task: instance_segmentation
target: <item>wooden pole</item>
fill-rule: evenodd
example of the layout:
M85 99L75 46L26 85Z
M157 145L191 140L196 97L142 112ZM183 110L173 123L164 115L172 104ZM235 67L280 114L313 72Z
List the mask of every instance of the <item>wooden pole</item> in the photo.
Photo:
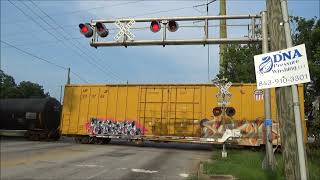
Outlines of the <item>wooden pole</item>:
M295 180L300 180L301 178L298 155L297 138L296 136L295 125L292 90L290 86L285 87L276 88L277 118L280 124L281 143L283 160L284 160L284 170L286 179ZM283 23L280 0L267 0L268 26L270 41L270 47L271 51L275 51L287 48Z
M70 68L68 68L67 79L67 84L70 84L70 80L71 82L70 77Z
M227 36L227 32L226 19L221 19L220 22L220 38L226 38ZM220 72L224 72L223 65L222 67L224 56L224 52L227 46L224 44L220 44ZM220 0L220 15L226 15L226 0Z

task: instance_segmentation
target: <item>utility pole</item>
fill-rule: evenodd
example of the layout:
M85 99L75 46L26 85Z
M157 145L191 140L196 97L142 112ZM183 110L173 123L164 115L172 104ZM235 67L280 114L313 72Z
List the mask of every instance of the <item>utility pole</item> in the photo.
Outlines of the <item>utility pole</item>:
M62 96L63 86L61 84L60 89L60 104L62 104Z
M266 151L266 155L262 165L264 169L269 169L273 170L274 168L274 156L273 152L272 135L272 124L271 105L271 94L270 89L265 89L264 92L264 107L266 134L266 139L265 143ZM268 52L268 34L267 23L268 23L266 10L261 13L262 15L262 52L263 54Z
M208 68L207 70L208 82L210 82L210 46L208 43L207 52L207 67L208 65L207 69ZM206 7L207 17L209 14L209 5L208 0L207 1ZM207 20L208 25L207 23L207 27L209 27L209 23ZM209 35L209 32L207 32L207 35Z
M299 103L299 99L297 85L292 85L291 87L292 91L293 101L294 116L295 122L297 139L298 153L300 172L301 178L302 180L306 180L307 178L306 158L306 154L303 139L303 130L301 124L300 107ZM287 0L281 0L281 6L284 25L285 34L286 36L286 42L287 48L292 47L293 45L292 41L291 32L289 21L288 13Z
M226 19L221 19L220 22L220 38L227 38L227 34ZM224 70L222 66L224 57L224 51L225 51L227 46L225 45L227 44L220 44L220 68L219 70L223 72ZM226 0L220 0L220 15L226 15Z
M70 68L68 68L67 79L67 84L70 84Z
M284 167L285 175L286 179L294 180L298 180L306 178L301 174L299 162L298 152L297 137L295 129L295 117L293 100L292 87L289 86L287 87L276 88L276 99L277 105L278 119L280 124L281 144L283 151L282 153L284 161ZM281 4L280 0L267 0L267 4L268 22L268 28L270 33L270 37L271 51L275 51L287 48L286 38L283 23L284 23L282 13Z

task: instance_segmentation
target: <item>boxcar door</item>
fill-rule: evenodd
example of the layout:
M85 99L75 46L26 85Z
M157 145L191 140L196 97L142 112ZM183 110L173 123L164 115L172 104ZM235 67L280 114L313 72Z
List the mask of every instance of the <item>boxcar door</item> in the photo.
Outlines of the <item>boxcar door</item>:
M167 128L168 120L168 98L169 100L168 93L168 88L165 86L142 86L140 90L140 97L139 104L140 102L139 115L140 123L142 123L144 128L143 130L145 135L163 136L168 135L168 126Z
M200 87L196 86L171 86L169 95L170 97L169 103L170 111L169 116L170 120L169 134L175 136L179 136L200 137L200 130L199 123L201 119L201 92Z

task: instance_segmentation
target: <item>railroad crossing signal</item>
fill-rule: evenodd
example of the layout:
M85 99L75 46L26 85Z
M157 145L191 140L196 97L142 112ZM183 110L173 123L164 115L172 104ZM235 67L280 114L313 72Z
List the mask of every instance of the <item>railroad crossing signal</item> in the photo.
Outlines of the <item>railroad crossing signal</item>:
M130 27L134 24L135 24L135 21L134 20L130 20L129 23L125 24L121 23L118 19L116 22L115 20L115 24L120 30L116 35L114 38L116 41L120 39L122 36L127 35L125 36L129 38L127 39L133 40L135 36L129 31Z
M80 31L85 37L90 38L93 36L93 26L89 23L83 23L79 24ZM108 36L109 32L108 30L103 23L97 22L95 26L96 28L97 34L101 37L103 38Z
M109 33L108 29L107 29L103 23L98 22L97 24L96 22L96 27L98 35L101 37L106 37Z
M213 82L216 87L218 87L219 91L216 96L217 98L218 105L220 105L224 106L230 103L230 101L232 94L227 90L231 87L232 83L231 82L225 83L228 81L225 79L217 79L219 80L214 80Z
M159 21L152 21L150 26L150 30L155 33L160 31L161 27L161 25Z
M167 45L195 45L218 44L235 44L254 43L258 43L263 39L252 32L252 36L244 37L244 36L232 38L215 38L209 35L209 21L213 21L231 19L251 19L251 29L259 25L257 19L261 18L261 15L225 15L223 16L195 16L175 17L133 18L135 19L129 18L110 20L107 19L93 20L89 23L79 24L80 32L88 38L91 38L90 44L92 47L111 46L136 46L157 45L161 45L164 47ZM167 32L176 32L179 28L179 24L182 20L184 22L203 21L204 23L203 32L199 33L200 37L194 38L186 37L182 39L175 39L167 36ZM155 33L162 31L162 35L155 39L136 39L136 37L131 30L134 23L150 23L150 30ZM114 25L119 28L119 31L112 40L108 40L104 41L97 38L98 36L103 37L107 37L109 33L108 29L105 27L110 27L110 25ZM122 36L124 40L121 40ZM144 29L145 27L140 28Z
M84 23L79 24L79 26L81 34L82 34L86 37L88 38L92 37L93 33L93 30L90 24L90 23Z
M171 19L168 23L168 29L170 32L174 32L178 30L179 27L177 22L172 20Z
M165 25L166 26L167 26L168 31L173 32L177 31L179 27L177 22L173 20L167 21L168 20L164 20L162 21L152 21L150 26L150 30L155 33L160 31L161 27L161 24Z

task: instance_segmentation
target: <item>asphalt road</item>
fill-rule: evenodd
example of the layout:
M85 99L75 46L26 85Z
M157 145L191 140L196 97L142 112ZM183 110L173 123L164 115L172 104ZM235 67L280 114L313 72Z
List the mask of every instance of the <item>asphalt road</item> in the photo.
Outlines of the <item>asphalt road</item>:
M99 179L122 180L132 180L137 179L146 180L161 179L174 180L185 179L196 171L197 164L201 160L207 160L211 154L211 149L209 145L186 144L172 143L155 143L147 142L141 147L128 142L117 141L107 145L77 144L71 139L65 138L56 142L45 142L27 141L23 139L11 138L1 138L1 180L6 179Z

